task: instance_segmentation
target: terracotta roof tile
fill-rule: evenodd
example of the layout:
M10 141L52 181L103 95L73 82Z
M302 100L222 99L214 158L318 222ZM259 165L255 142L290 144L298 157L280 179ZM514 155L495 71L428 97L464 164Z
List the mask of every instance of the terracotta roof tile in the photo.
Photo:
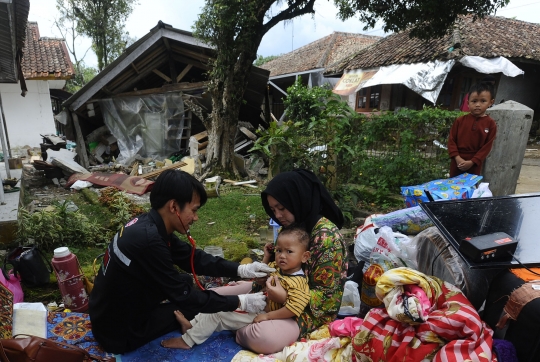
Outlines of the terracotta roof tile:
M286 54L282 55L260 67L271 71L270 76L302 72L307 71L312 69L323 68L349 55L357 52L361 49L372 44L381 38L379 37L359 34L339 32L335 32L329 35Z
M392 34L380 40L367 48L361 50L354 55L328 66L325 70L325 74L339 74L346 70L365 69L396 64L426 62L432 60L458 58L467 55L481 56L487 58L502 56L509 58L522 58L540 61L540 24L530 23L518 20L491 16L474 21L470 15L460 19L457 23L456 31L444 37L425 42L419 39L409 37L409 31ZM459 34L460 48L451 49L456 43L455 33ZM487 36L478 36L483 33Z
M74 75L74 69L67 50L64 39L50 38L40 38L38 24L35 22L28 22L24 51L22 62L22 68L25 79L45 78L62 79L71 79Z

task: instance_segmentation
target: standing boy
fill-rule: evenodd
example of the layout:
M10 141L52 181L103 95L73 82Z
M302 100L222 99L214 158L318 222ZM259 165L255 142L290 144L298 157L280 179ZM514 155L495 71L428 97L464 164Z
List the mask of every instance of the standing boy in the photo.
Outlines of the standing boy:
M468 102L470 113L456 119L451 129L448 144L449 157L451 158L450 171L450 177L454 177L466 172L477 175L481 174L483 163L491 150L497 131L497 127L494 120L484 113L494 103L493 90L493 86L485 82L481 82L473 85L470 89Z
M270 267L274 267L278 270L271 274L266 283L270 285L279 282L288 293L287 301L283 304L277 303L268 298L265 313L248 313L236 311L231 312L201 313L190 321L180 311L175 311L175 315L182 329L183 336L162 341L162 346L170 348L190 349L193 345L204 343L215 331L230 330L237 330L250 324L273 319L297 318L308 304L310 300L309 286L305 275L302 269L302 264L307 262L310 256L308 249L309 241L309 236L304 229L296 227L283 229L279 234L275 248L275 257L276 261L269 264ZM267 243L263 263L268 263L270 258L270 249Z

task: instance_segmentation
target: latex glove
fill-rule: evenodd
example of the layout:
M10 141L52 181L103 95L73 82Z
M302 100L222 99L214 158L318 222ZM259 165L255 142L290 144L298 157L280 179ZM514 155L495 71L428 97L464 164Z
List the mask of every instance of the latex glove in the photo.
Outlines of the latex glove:
M238 275L242 278L257 278L266 276L270 273L276 271L276 269L270 267L266 264L258 262L253 262L253 263L241 265L238 268Z
M238 296L240 301L240 305L239 309L240 309L249 313L258 313L264 310L266 303L266 296L261 292L250 294L243 294Z

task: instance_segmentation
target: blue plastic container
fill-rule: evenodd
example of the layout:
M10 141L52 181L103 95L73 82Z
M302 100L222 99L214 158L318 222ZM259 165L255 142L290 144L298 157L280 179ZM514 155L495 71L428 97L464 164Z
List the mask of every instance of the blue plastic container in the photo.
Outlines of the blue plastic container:
M269 222L269 226L273 228L273 235L274 245L276 242L279 231L281 227L280 225L271 218Z

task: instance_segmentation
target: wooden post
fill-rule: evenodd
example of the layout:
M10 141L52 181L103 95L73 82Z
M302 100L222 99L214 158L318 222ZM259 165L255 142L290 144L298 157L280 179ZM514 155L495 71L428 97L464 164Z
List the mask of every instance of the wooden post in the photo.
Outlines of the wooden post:
M89 162L85 144L84 140L80 126L77 114L75 112L71 112L72 119L74 127L76 132L77 146L77 153L80 159L79 160L81 164L85 169L89 169Z

